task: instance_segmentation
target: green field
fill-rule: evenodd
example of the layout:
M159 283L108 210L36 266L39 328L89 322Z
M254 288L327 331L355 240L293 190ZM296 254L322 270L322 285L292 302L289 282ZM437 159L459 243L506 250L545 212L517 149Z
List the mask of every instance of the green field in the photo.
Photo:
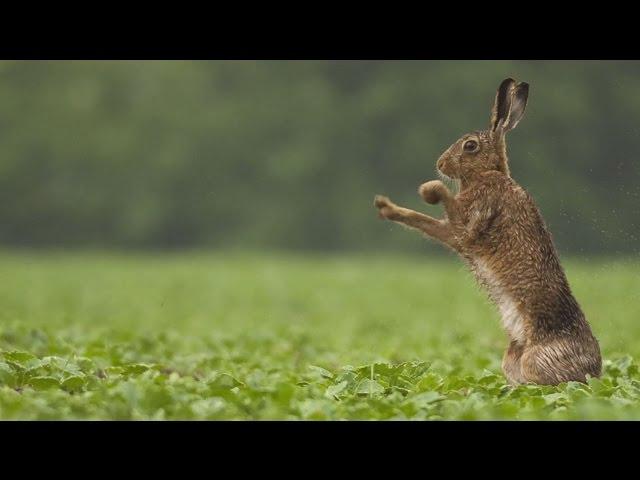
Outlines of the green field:
M5 253L0 255L0 419L569 419L640 418L640 373L634 359L640 358L640 261L564 261L570 283L602 345L606 374L586 385L571 383L555 387L525 386L514 388L506 385L499 366L506 341L496 312L457 259L426 257L216 254L45 254Z

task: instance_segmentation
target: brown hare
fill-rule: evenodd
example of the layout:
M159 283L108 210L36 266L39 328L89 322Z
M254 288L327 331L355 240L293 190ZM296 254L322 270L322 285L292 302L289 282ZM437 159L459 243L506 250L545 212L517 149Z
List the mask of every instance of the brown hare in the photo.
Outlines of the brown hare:
M439 180L430 181L420 186L419 193L428 204L443 203L445 214L440 220L394 204L386 197L376 195L375 204L381 217L420 231L439 241L459 254L499 309L510 343L503 357L502 366L505 375L510 383L556 384L569 381L586 382L587 375L598 377L601 372L601 356L599 346L582 311L571 291L551 238L539 211L530 195L510 177L504 134L516 127L523 116L527 102L529 85L509 78L500 83L493 107L489 129L466 134L449 147L437 161L437 170L443 175L459 182L459 193L455 195Z

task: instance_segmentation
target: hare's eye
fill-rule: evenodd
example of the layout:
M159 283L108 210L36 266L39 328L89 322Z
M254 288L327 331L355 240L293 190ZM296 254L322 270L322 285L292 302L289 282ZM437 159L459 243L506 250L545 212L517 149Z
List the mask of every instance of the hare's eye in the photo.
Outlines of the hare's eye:
M478 143L474 140L469 140L464 143L463 149L468 152L472 152L476 150L478 146Z

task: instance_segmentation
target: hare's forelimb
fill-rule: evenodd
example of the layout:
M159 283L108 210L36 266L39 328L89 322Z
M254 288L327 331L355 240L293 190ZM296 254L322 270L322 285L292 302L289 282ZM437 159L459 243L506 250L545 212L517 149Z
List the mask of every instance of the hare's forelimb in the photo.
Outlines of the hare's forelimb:
M419 193L426 203L433 204L437 204L441 202L448 203L453 200L453 195L441 180L433 180L422 184L419 188Z
M456 218L458 214L458 206L453 193L447 188L441 180L433 180L423 184L419 187L418 192L425 202L429 204L435 204L442 203L449 218Z
M379 211L379 215L381 218L393 221L422 232L428 236L433 238L449 246L453 247L454 243L454 236L450 225L447 221L439 220L413 210L401 207L393 203L386 197L377 195L374 201L374 205Z

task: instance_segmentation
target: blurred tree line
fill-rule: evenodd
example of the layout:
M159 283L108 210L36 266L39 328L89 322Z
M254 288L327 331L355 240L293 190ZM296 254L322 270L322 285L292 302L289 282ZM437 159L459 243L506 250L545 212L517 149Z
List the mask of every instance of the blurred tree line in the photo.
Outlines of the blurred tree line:
M526 117L508 137L512 174L537 200L561 250L575 254L635 252L640 226L637 206L640 198L640 62L352 61L0 61L0 243L10 246L149 248L226 247L316 250L440 250L421 238L378 220L372 202L375 193L387 194L398 203L437 215L441 208L423 205L415 193L419 184L435 177L435 161L443 150L464 133L487 126L495 89L507 75L532 84Z

